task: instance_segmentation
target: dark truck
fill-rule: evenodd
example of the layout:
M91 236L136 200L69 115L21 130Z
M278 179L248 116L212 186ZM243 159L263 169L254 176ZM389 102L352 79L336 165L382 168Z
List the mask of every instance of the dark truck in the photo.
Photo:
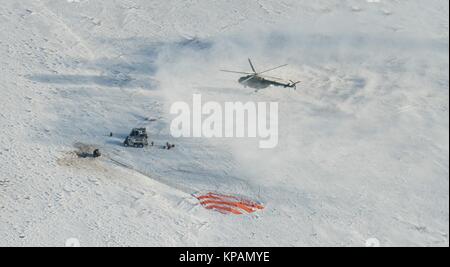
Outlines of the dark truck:
M135 128L134 130L133 128L129 136L128 135L126 139L124 142L124 146L129 147L133 147L142 148L146 146L148 146L148 136L146 130L146 128Z

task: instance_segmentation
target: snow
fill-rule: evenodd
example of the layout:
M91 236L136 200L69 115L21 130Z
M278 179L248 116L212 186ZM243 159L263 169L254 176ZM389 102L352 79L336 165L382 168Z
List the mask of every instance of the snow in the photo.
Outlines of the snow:
M397 1L329 0L309 1L287 0L230 1L61 0L21 1L3 0L0 6L0 193L0 246L63 246L69 241L78 240L81 246L363 246L377 240L381 246L449 246L449 109L448 1ZM277 101L280 108L279 146L275 149L261 150L254 139L175 139L170 136L170 105L176 101L191 103L193 93L201 93L204 101ZM256 93L237 84L237 77L219 72L220 68L248 70L247 57L251 57L259 69L289 63L289 67L275 71L272 75L303 80L297 90L270 88ZM199 192L217 192L244 196L264 204L264 210L245 216L224 215L204 209L193 195ZM121 143L132 127L146 127L157 146L143 150L121 147ZM105 156L100 160L78 158L75 152L86 146L99 147ZM168 151L158 148L166 142L175 143L177 149Z

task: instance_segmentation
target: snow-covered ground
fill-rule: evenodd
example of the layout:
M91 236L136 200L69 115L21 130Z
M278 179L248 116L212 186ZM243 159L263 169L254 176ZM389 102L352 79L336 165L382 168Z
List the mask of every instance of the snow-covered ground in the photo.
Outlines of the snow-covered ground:
M444 0L419 1L331 0L306 1L292 0L109 0L1 0L0 10L0 246L64 246L68 239L77 238L82 246L364 246L369 238L376 238L382 246L449 246L449 2ZM205 101L277 101L280 107L279 144L275 149L261 150L254 139L175 139L170 136L170 105L175 101L192 101L192 93L201 93ZM219 72L223 68L248 70L247 57L252 57L259 69L289 63L288 68L277 70L273 75L304 81L297 89L271 88L256 93L239 85L235 76ZM245 196L264 204L265 210L245 216L225 215L204 209L191 194L212 191ZM141 150L121 147L124 137L136 126L147 127L157 147ZM89 145L100 147L104 155L101 160L79 159L74 152ZM168 152L158 147L167 141L175 143L177 148Z

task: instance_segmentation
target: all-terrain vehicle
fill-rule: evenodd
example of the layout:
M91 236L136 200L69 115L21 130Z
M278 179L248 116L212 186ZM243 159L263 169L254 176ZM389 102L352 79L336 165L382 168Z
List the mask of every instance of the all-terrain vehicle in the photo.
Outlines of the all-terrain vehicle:
M134 147L142 148L146 146L148 146L148 136L146 130L146 128L134 128L124 142L124 146L129 147L129 146Z

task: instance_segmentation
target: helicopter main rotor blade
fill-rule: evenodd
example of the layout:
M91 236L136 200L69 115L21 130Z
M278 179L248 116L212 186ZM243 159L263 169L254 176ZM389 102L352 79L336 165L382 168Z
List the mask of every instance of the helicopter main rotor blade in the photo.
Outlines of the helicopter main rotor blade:
M250 77L240 82L240 83L244 84L252 79L258 75L255 75L257 74L253 75Z
M253 75L254 73L243 72L237 71L222 70L220 71L230 73L240 74L249 75Z
M256 74L257 72L250 58L248 60L251 67L254 73Z
M270 69L264 71L257 74L261 74L269 72L283 67L288 66L288 64L286 64Z

